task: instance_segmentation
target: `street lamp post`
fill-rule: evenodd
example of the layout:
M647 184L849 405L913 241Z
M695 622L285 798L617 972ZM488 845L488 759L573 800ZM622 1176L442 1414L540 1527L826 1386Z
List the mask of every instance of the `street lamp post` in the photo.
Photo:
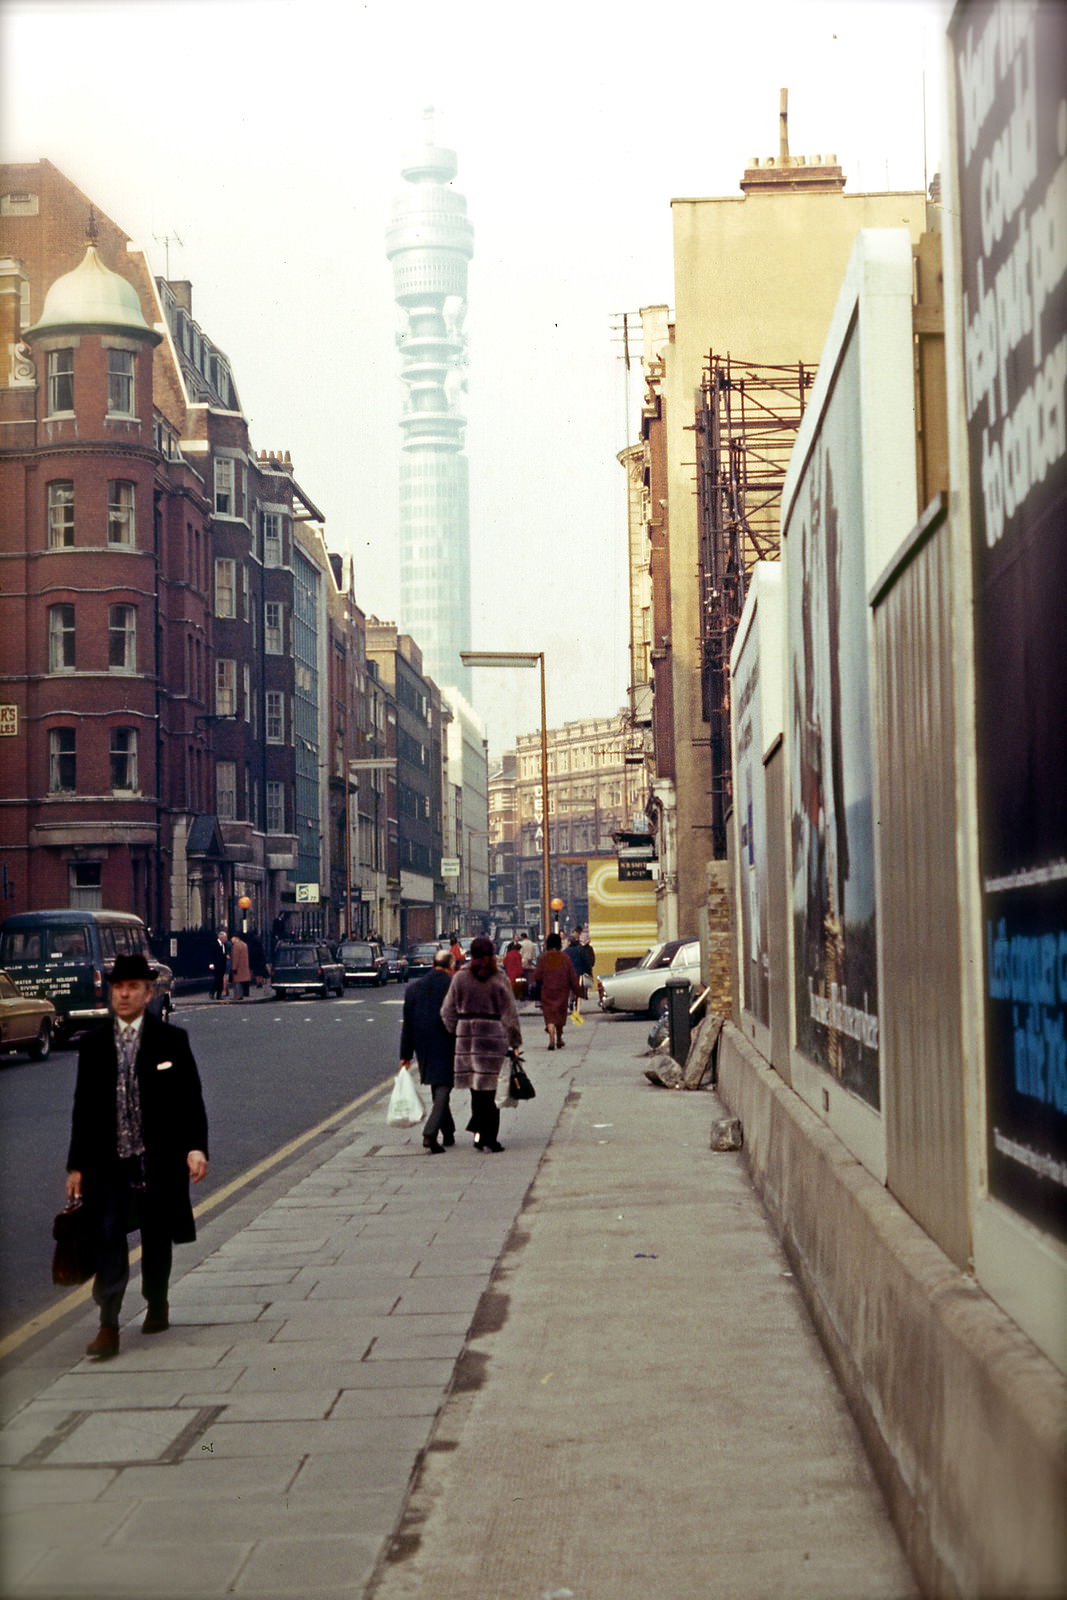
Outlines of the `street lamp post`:
M546 708L545 652L478 652L466 651L459 654L464 666L499 668L531 668L539 666L540 672L541 756L542 818L542 937L546 937L550 929L550 870L548 756Z

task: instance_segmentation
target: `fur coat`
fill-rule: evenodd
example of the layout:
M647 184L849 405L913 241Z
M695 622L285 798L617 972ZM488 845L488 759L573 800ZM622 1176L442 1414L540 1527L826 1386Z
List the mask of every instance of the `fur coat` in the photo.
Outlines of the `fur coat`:
M520 1049L522 1041L518 1013L508 980L502 972L496 971L483 982L466 967L455 974L440 1013L444 1025L456 1038L454 1080L456 1089L494 1090L509 1048Z

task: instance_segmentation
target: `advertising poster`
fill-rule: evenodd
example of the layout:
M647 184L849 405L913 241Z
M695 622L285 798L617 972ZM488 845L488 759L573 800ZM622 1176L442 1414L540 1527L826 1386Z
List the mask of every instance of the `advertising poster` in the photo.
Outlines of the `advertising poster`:
M731 673L733 709L735 805L738 809L739 865L738 875L741 947L742 1007L766 1027L770 1025L770 973L768 943L767 826L763 758L765 739L762 711L760 641L760 610L757 606Z
M970 4L958 5L951 27L957 109L955 131L960 210L964 363L975 584L979 823L984 927L989 1182L992 1195L1061 1239L1067 1238L1067 623L1067 85L1067 7L1056 4Z
M815 439L791 505L785 530L787 566L796 1048L875 1110L880 1109L874 837L868 663L868 617L863 502L858 339L854 328L845 348Z

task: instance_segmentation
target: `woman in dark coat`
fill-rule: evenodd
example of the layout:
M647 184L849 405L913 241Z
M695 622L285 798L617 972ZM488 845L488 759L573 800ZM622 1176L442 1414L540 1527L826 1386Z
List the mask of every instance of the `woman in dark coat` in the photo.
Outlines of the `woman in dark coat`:
M498 968L492 940L481 935L471 943L468 963L455 974L440 1014L447 1031L455 1034L454 1087L471 1090L472 1114L469 1129L474 1132L475 1147L484 1152L498 1152L499 1110L496 1104L497 1082L509 1049L521 1050L522 1037L517 1010L508 980Z
M580 982L573 962L563 953L561 935L552 932L545 941L545 949L534 970L534 978L539 987L541 1009L549 1039L548 1049L562 1048L564 1027L573 996L576 1001L580 993Z

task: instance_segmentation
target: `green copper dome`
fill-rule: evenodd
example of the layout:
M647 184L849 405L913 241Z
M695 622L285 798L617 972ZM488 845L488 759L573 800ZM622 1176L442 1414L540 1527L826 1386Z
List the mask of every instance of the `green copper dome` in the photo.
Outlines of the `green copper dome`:
M39 337L101 330L146 338L157 344L161 337L145 321L137 292L127 280L107 267L101 258L95 244L89 243L82 261L75 269L56 280L48 291L40 320L23 334L24 339L31 340Z

